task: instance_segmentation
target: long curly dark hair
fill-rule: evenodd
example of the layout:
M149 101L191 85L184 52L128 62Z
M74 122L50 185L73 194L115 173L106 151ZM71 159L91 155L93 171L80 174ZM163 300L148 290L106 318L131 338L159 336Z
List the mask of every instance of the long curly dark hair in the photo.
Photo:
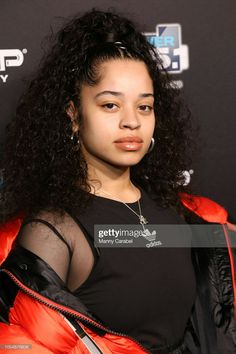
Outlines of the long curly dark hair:
M4 182L1 190L0 207L0 220L4 221L21 213L25 215L36 213L43 209L63 210L74 206L80 209L88 203L90 189L87 179L87 166L84 158L71 139L71 122L67 114L69 103L73 102L76 108L80 110L80 92L81 84L95 85L99 81L98 72L100 64L111 59L127 58L144 62L153 81L155 101L154 110L159 123L155 128L154 136L156 143L152 152L145 155L141 162L131 168L131 179L149 192L161 205L173 207L180 211L179 192L186 191L182 171L189 169L191 162L191 123L189 111L183 103L178 89L174 88L168 75L163 69L161 60L153 47L133 22L110 11L105 12L94 9L72 20L58 32L49 53L42 62L34 78L21 98L14 118L8 126L3 159L1 163ZM114 42L121 42L126 49L122 51Z

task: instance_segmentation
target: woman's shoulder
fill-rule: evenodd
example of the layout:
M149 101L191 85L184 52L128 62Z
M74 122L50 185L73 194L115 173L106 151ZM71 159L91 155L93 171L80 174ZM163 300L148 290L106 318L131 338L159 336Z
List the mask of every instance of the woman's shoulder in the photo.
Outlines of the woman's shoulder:
M64 282L66 280L70 264L74 251L74 244L76 236L80 231L78 226L70 215L63 211L43 210L33 215L30 215L24 218L17 239L17 244L27 250L34 254L47 263L60 277Z
M22 220L21 228L19 234L19 240L31 240L31 242L35 242L35 239L42 240L47 243L51 242L55 243L62 242L68 247L69 253L73 253L74 244L76 236L80 230L78 226L73 217L63 210L41 210L40 212L30 215L29 215Z

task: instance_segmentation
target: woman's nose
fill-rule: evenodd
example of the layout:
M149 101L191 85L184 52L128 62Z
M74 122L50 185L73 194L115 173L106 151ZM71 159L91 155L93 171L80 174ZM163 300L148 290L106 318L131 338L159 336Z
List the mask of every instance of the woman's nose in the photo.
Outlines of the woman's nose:
M125 109L122 115L120 122L120 128L122 128L137 129L139 126L140 128L140 120L136 111L137 110L131 109Z

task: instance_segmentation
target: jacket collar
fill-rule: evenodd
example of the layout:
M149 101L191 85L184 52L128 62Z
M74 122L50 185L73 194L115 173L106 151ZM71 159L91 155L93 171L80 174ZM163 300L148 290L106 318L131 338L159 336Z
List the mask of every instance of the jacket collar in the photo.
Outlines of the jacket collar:
M73 315L77 315L82 319L80 320L87 319L92 323L101 324L101 330L103 325L98 318L93 315L77 296L70 292L66 285L52 268L42 259L33 253L17 244L16 244L11 251L7 258L3 263L1 267L0 274L7 273L16 285L31 296L48 305L62 312L67 310Z

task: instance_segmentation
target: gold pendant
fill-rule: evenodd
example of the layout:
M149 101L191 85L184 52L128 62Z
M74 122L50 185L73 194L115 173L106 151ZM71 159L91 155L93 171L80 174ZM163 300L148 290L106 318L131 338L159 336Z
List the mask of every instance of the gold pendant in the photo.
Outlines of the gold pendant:
M139 218L140 222L141 225L148 224L148 222L146 218L142 215L141 214Z

